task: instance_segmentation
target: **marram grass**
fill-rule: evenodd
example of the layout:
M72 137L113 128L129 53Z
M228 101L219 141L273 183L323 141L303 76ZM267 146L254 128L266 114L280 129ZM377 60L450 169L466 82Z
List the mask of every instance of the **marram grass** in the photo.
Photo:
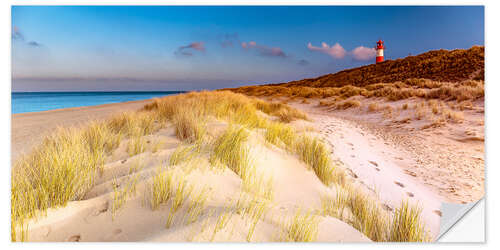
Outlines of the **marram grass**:
M304 213L299 208L296 213L292 219L287 222L285 226L286 230L281 237L281 241L302 242L312 242L317 240L318 234L318 229L320 220L318 216L311 211L308 211Z
M226 91L213 92L196 92L159 99L144 107L144 111L124 113L102 122L93 122L82 128L62 129L49 137L29 155L16 162L12 172L12 193L11 204L12 226L12 240L26 240L28 236L26 221L52 207L65 206L68 201L81 199L92 186L96 175L100 173L106 156L118 147L125 138L129 140L127 147L130 154L137 154L145 151L142 136L149 135L171 123L174 127L177 137L195 147L204 138L205 122L211 117L233 124L211 145L210 161L226 166L242 178L242 189L262 201L272 200L272 180L255 171L246 143L251 129L258 128L263 129L265 140L296 155L311 168L325 185L335 184L343 186L343 173L333 165L328 149L319 139L296 133L294 129L285 123L298 119L308 119L304 114L284 104L269 103ZM386 220L379 208L355 190L347 189L331 208L324 204L324 213L345 220L374 240L383 241L420 241L427 240L423 225L419 224L420 211L406 204L397 210L394 217ZM198 219L205 208L206 196L200 194L192 197L192 186L174 176L173 171L165 171L153 177L148 192L149 204L154 211L164 204L170 204L167 226L171 225L174 215L184 204L188 204L187 223L191 223ZM314 241L317 237L318 216L310 213L299 213L287 224L285 241ZM267 209L265 203L254 203L255 207L242 209L251 221L246 240L252 240L255 228ZM176 165L191 158L196 150L187 150L188 146L176 150L169 160L170 165ZM125 190L115 190L116 211L123 206L134 184ZM219 216L211 239L230 221L231 212L226 211ZM277 117L277 121L268 121L261 112Z
M346 187L336 186L337 192L335 198L325 197L322 198L322 211L323 215L334 217L346 222L361 232L373 241L386 242L392 242L396 241L407 242L424 242L430 240L422 224L420 215L421 211L418 207L410 205L408 202L403 202L393 215L383 210L376 200L366 195L361 191L351 187Z

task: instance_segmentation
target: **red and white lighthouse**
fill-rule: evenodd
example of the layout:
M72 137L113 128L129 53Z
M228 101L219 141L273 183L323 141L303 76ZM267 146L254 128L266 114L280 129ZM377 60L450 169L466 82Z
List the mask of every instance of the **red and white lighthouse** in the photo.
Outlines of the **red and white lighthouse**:
M376 44L376 63L379 63L384 61L384 51L385 47L384 46L384 42L381 40L379 40Z

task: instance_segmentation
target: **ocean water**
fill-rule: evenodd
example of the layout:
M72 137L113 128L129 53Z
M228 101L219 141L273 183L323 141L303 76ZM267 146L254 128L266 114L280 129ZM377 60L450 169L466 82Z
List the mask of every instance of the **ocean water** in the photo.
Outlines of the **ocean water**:
M106 104L148 99L158 97L183 93L183 91L167 91L163 92L16 92L12 93L12 114L31 112L36 112L56 109L76 107L96 105Z

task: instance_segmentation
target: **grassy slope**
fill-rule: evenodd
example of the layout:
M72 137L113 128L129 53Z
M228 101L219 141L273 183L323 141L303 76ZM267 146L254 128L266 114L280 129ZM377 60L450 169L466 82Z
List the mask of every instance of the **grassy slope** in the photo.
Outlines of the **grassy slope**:
M484 80L484 46L474 46L467 50L459 49L450 51L446 50L439 50L431 51L415 56L409 56L402 59L390 60L377 64L371 64L366 66L345 70L337 73L321 76L317 78L307 79L278 84L284 86L334 87L340 87L346 85L351 85L361 87L374 83L389 83L414 78L423 78L438 81L454 82L467 79Z
M308 119L303 113L284 104L273 104L229 92L193 92L186 94L157 99L142 111L122 114L106 121L92 123L88 126L78 129L61 130L50 137L32 153L16 163L12 173L12 196L11 200L12 240L25 240L25 223L33 217L42 216L48 208L63 207L70 201L82 199L84 195L94 184L94 180L102 168L106 155L116 149L123 138L136 139L151 134L170 123L175 126L176 134L178 138L192 145L193 150L205 144L213 159L235 172L241 177L244 189L257 196L272 200L272 187L269 182L254 172L245 145L248 130L264 129L267 141L282 147L291 153L296 155L310 167L324 184L328 186L334 185L346 195L340 203L331 198L326 198L324 202L328 208L320 213L326 215L335 216L346 221L372 239L379 241L428 241L420 223L419 212L412 212L403 206L399 210L402 217L387 218L376 200L370 199L344 181L344 174L335 167L322 141L296 132L284 123L297 119ZM170 172L165 172L154 177L150 189L150 204L154 211L160 204L172 200L166 227L171 225L174 215L190 196L193 187L178 176L174 178ZM314 241L317 230L316 215L297 215L287 228L288 234L283 240L304 241ZM224 120L236 126L229 129L213 143L204 143L200 131L204 131L204 121L211 118ZM122 207L130 193L134 193L137 180L133 179L123 190L115 190L112 210L116 211ZM250 213L255 225L259 219L263 209L256 208L254 212ZM258 110L275 117L277 121L271 121L259 115ZM336 210L348 208L351 215L346 216ZM196 219L200 209L194 209L190 217ZM377 224L370 223L373 217L381 218ZM193 200L203 203L204 198L196 196ZM227 223L225 217L221 215L220 224ZM253 233L252 229L246 238L250 240ZM179 118L182 113L187 117Z

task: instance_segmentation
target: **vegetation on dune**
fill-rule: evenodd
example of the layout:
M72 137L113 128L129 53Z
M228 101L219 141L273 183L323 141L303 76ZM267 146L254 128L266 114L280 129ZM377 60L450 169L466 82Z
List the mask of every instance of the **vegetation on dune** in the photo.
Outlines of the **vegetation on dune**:
M376 83L391 83L399 81L403 81L413 78L423 78L435 81L450 82L462 81L467 79L478 80L484 80L484 46L474 46L469 49L443 50L430 51L416 56L409 56L403 59L389 60L379 63L346 70L312 79L307 79L281 84L279 86L289 87L294 86L329 87L339 87L347 85L362 87Z
M322 101L319 105L332 106L342 109L357 106L347 102L340 105L337 102L356 96L385 98L389 101L395 101L415 97L430 99L438 99L446 101L473 101L484 97L484 46L475 46L467 50L458 50L448 51L444 50L432 51L418 55L396 60L388 60L384 62L346 70L312 79L305 79L287 83L240 87L228 90L238 93L243 93L251 96L286 97L293 99L302 98L335 98L329 101Z
M316 215L310 211L303 213L299 208L294 217L285 225L286 231L281 237L281 241L302 242L312 242L316 240L318 236L318 228L320 220L317 215Z
M385 98L389 101L394 101L416 97L427 99L438 99L446 101L457 101L459 102L468 100L472 101L484 97L484 81L474 80L468 80L460 82L436 82L429 79L407 79L401 82L387 83L378 83L360 87L351 85L347 85L340 87L324 87L318 88L306 86L292 86L288 87L280 86L249 86L231 90L239 93L243 93L253 96L281 96L293 98L299 97L304 98L335 98L330 102L324 102L320 105L327 106L331 106L339 101L345 100L354 96L362 96L367 98L378 97ZM339 106L340 109L345 106Z
M152 210L158 210L163 205L169 205L166 227L171 227L178 211L186 204L186 225L195 222L205 210L208 195L205 188L194 194L194 187L186 178L190 171L174 169L177 165L190 160L196 155L207 154L211 163L234 171L241 179L241 189L253 197L249 203L236 204L236 210L248 218L249 229L246 239L251 241L258 222L264 218L269 203L273 198L273 179L258 171L252 159L248 141L251 133L262 133L265 140L293 154L310 167L324 184L345 187L343 171L333 164L329 150L321 140L305 133L299 133L288 123L298 119L308 119L305 114L285 104L266 102L228 91L209 92L196 92L156 99L140 111L120 114L102 122L93 122L82 128L62 129L49 137L31 153L16 163L12 172L12 194L11 203L12 225L12 240L26 240L25 222L52 207L64 206L70 201L81 199L93 185L95 178L102 170L106 158L126 139L126 149L131 156L147 151L143 137L169 126L173 126L176 136L184 143L170 154L167 168L160 169L147 183L144 197ZM392 232L382 231L376 220L367 220L371 217L383 218L383 212L375 208L375 204L353 189L345 189L349 192L345 198L338 199L336 206L342 206L354 216L353 226L376 240L391 238L405 240L401 235L409 231L413 240L420 240L419 235L424 231L411 226L420 221L419 211L408 206L397 213ZM293 241L313 241L317 238L319 217L311 212L303 213L299 211L285 227L286 235L282 240ZM134 194L138 178L136 174L121 188L115 184L111 199L113 215L126 204L127 198ZM231 124L217 136L206 135L206 125L215 118ZM228 210L218 216L211 239L228 223L233 213ZM342 212L324 212L347 220ZM345 90L342 94L349 95L356 92ZM131 173L140 170L134 168Z
M397 208L395 213L391 215L385 212L377 200L367 195L362 191L354 187L347 185L341 186L337 184L335 197L330 197L326 196L322 198L322 214L326 216L330 216L341 219L360 231L373 241L394 242L392 241L413 242L418 242L429 241L430 238L425 230L420 217L421 210L418 207L411 205L407 202L403 202L399 208Z

